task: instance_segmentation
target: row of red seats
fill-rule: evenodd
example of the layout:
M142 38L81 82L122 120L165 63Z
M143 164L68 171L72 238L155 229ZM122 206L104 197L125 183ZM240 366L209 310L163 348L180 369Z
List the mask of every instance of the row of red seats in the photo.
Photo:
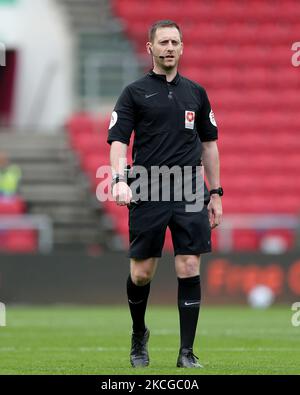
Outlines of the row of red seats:
M214 90L210 97L210 99L214 106L224 110L233 109L237 111L249 111L250 107L254 112L261 111L277 111L282 109L282 103L289 103L289 109L294 111L299 109L299 93L296 89L282 90L280 96L269 90L261 89L252 90L245 95L244 91L222 88L224 89Z
M108 118L104 118L93 116L83 111L84 112L79 112L72 115L66 122L65 127L70 136L71 139L77 135L83 132L86 134L95 133L102 133L102 131L108 129L110 117Z
M273 111L237 111L234 109L229 113L222 109L218 109L218 113L216 114L217 122L219 122L223 130L227 130L234 134L235 130L239 133L248 131L256 133L261 133L259 132L267 133L271 131L283 131L290 133L296 133L299 127L299 121L293 110L286 108L285 112Z
M216 1L202 2L194 0L169 1L165 0L137 1L131 0L130 4L127 0L113 0L113 8L116 13L130 21L133 21L142 16L147 17L152 20L163 19L173 19L179 22L191 19L196 19L200 22L210 20L233 21L239 20L246 21L252 20L257 21L299 21L300 15L299 2L295 1L276 2L252 1L250 6L248 2L226 1Z
M240 43L232 40L227 44L223 42L223 38L220 34L220 40L222 40L222 44L217 44L218 40L215 40L211 43L204 40L200 39L192 43L188 43L184 44L184 54L180 61L181 66L193 68L206 67L208 68L233 67L235 72L237 67L247 69L251 75L251 68L267 67L267 71L273 68L278 70L279 67L292 67L291 59L295 52L291 50L291 46L296 38L291 38L288 42L283 45L277 41L275 45L265 42L261 44L253 42L253 43L247 41ZM135 35L131 38L135 39L136 47L139 53L144 56L146 55L145 43L148 39L136 37ZM249 75L244 75L245 79Z
M11 197L7 198L3 197L0 197L0 215L19 215L25 213L26 208L26 204L24 200L19 196L14 196L16 197Z
M16 229L12 230L6 230L0 231L0 253L35 253L37 250L37 240L38 236L36 231L32 229Z
M249 73L250 74L244 75L244 78L251 78L251 70L248 66L255 67L266 67L270 69L276 65L276 69L280 66L291 67L291 59L294 52L291 51L290 45L277 45L276 47L271 45L251 45L247 42L242 45L206 45L204 40L202 45L200 40L200 44L195 43L189 46L185 46L184 51L184 55L181 59L181 66L186 67L218 67L222 66L222 68L228 66L236 68L238 66L240 67L247 66Z
M233 174L229 172L222 174L222 182L231 190L235 190L239 189L244 191L254 190L261 191L265 189L271 191L275 191L280 190L284 194L293 192L300 193L300 183L296 182L288 173L284 175L278 174L271 174L267 177L263 177L259 174L251 177L251 174L241 175L237 174Z
M278 150L284 153L287 151L293 153L295 149L296 151L300 152L300 139L296 131L292 130L291 133L282 133L282 130L271 131L271 132L256 129L257 133L247 132L242 129L242 138L238 138L236 134L228 133L223 133L223 128L221 125L221 138L218 145L221 150L227 154L235 152L244 153L252 152L253 153L263 149L266 154L270 149L273 153L278 151Z
M194 45L198 43L204 42L207 44L215 45L219 38L222 37L222 44L230 44L234 41L235 45L247 43L248 45L259 44L264 46L273 45L287 45L290 50L290 45L294 42L300 28L300 24L288 24L284 26L273 24L264 24L260 25L240 23L226 24L219 23L219 24L203 22L197 26L182 24L183 39L184 45ZM145 28L145 22L143 19L143 22L135 23L128 22L127 29L126 29L129 36L145 41L147 37L147 31ZM151 25L151 17L148 24Z
M278 62L285 62L285 67L279 67L275 60L272 64L268 63L265 68L261 66L261 60L256 59L254 54L248 56L252 56L250 61L241 62L241 67L238 67L233 58L226 59L223 57L217 57L211 60L211 64L204 65L205 61L202 64L200 60L194 62L192 55L189 59L182 58L180 65L180 70L181 74L207 88L212 95L215 91L220 92L221 87L227 91L229 90L244 93L244 97L250 92L260 90L267 90L278 91L278 95L288 90L299 90L300 86L299 69L291 67L290 60L290 55L286 49L283 57ZM215 59L222 61L222 66L216 64ZM232 64L223 64L228 60ZM259 64L256 65L252 64L255 62ZM249 66L244 67L245 63Z
M224 212L229 214L232 213L239 213L262 214L266 213L270 214L274 213L279 214L281 213L299 215L300 209L299 204L299 200L297 196L290 194L283 196L279 195L281 194L268 196L262 194L261 196L254 194L248 195L246 190L240 196L236 196L228 191L226 196L223 197L223 202Z
M277 171L281 171L285 170L288 171L299 170L300 166L300 157L299 153L289 154L288 158L281 157L273 153L267 154L266 153L253 155L254 156L244 157L239 153L234 154L223 157L223 162L222 166L223 170L232 170L233 172L237 169L244 169L244 168L249 170L249 174L257 171L264 170L272 169L275 175Z

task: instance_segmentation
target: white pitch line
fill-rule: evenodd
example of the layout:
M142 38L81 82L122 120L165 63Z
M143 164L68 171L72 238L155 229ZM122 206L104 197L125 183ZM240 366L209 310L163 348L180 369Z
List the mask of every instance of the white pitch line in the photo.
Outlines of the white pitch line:
M1 347L0 352L30 352L34 351L43 352L104 352L112 352L116 351L123 352L128 352L129 347L80 347L76 348L54 347L53 348L49 347L35 348L27 347L23 348L9 347ZM243 347L221 348L205 348L205 347L201 349L201 352L295 352L295 348L284 348L286 347L278 348L267 347L249 348ZM153 347L149 346L150 350L154 352L177 352L179 348L173 347Z

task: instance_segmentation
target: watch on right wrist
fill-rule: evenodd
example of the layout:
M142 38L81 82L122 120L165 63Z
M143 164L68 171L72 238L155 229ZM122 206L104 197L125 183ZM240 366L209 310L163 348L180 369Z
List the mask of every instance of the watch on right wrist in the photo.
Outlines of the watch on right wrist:
M115 174L112 179L111 186L112 189L114 185L120 182L126 182L126 177L124 175L116 174Z

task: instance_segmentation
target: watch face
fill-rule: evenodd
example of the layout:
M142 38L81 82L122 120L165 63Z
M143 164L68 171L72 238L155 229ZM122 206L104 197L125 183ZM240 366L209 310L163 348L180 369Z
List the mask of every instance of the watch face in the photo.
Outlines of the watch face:
M211 190L210 193L210 195L214 194L218 194L219 196L223 196L223 189L224 188L220 187L219 188Z

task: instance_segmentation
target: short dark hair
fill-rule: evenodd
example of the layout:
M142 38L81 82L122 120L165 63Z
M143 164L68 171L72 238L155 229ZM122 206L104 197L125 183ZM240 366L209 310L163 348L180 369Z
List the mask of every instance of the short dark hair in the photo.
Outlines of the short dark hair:
M160 20L158 21L153 23L149 29L149 41L152 42L154 41L155 34L157 29L159 28L168 27L175 27L178 31L179 32L181 41L182 41L182 33L180 28L177 23L171 20Z

